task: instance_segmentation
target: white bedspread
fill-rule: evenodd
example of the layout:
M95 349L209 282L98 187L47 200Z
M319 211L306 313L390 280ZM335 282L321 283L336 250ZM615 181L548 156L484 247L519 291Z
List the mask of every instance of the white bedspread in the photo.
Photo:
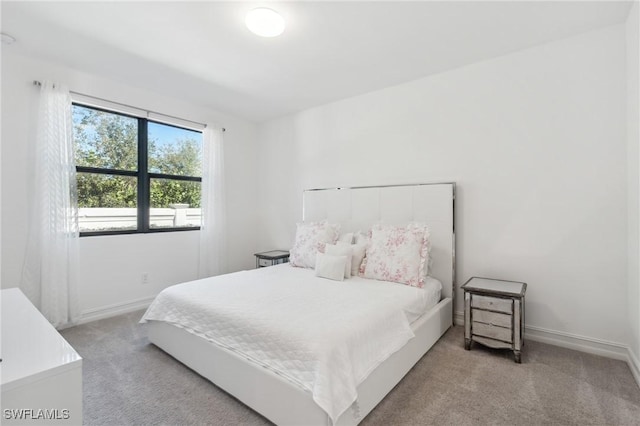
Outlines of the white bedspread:
M380 364L414 337L410 323L439 302L440 283L433 279L425 290L404 285L354 277L341 283L315 277L312 270L297 268L284 264L276 266L240 272L172 286L159 293L140 322L152 320L163 321L176 325L230 350L284 377L312 394L314 401L325 410L333 422L357 400L356 388Z

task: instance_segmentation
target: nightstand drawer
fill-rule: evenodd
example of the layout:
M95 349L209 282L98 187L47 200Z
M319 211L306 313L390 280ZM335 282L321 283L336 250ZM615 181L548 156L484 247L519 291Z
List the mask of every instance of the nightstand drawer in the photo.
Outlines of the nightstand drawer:
M512 314L512 308L513 302L511 299L507 299L497 298L486 296L472 295L471 306L477 308L495 311L503 312L508 314Z
M510 315L476 309L472 309L472 317L474 322L479 322L491 325L503 327L511 329L512 327L512 316Z
M273 261L268 259L258 259L258 263L259 267L264 267L271 266L273 265Z
M507 342L512 342L512 330L508 328L505 328L482 323L480 322L473 321L472 326L472 334L491 338Z

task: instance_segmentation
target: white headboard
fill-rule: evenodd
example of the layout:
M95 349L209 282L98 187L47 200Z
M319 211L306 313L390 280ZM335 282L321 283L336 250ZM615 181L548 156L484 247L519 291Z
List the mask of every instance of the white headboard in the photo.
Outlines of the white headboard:
M303 221L317 221L325 219L332 223L340 223L342 232L366 231L377 222L395 225L403 225L413 221L426 223L430 229L432 269L429 274L441 281L443 285L442 296L453 298L455 277L455 238L454 217L455 183L436 183L432 184L420 184L320 189L311 189L303 191Z

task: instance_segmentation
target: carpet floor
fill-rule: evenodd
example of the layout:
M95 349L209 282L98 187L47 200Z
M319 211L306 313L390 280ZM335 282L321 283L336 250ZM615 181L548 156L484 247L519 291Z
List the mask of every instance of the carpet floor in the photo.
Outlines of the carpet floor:
M514 363L511 352L488 349L476 344L471 351L464 351L462 327L452 327L375 409L363 420L362 425L474 425L478 424L529 425L640 425L640 391L626 363L527 340L522 355L522 364ZM83 358L84 392L84 423L91 425L188 425L258 425L271 424L267 420L148 342L145 326L137 323L144 312L140 311L63 330L62 334Z

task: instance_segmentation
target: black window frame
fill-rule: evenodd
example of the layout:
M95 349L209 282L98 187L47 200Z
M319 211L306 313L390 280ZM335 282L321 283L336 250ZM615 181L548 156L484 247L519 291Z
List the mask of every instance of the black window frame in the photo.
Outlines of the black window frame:
M131 229L96 231L81 231L79 237L159 233L168 232L193 231L200 230L201 226L177 227L167 227L151 228L150 223L150 210L151 206L150 191L151 179L165 179L195 182L202 182L202 177L176 175L148 172L148 122L172 127L183 130L193 131L202 134L202 131L187 128L159 121L85 104L78 102L72 102L72 107L76 106L135 119L138 121L138 144L137 148L138 158L136 171L82 166L76 165L76 173L86 173L133 177L137 177L137 229Z

